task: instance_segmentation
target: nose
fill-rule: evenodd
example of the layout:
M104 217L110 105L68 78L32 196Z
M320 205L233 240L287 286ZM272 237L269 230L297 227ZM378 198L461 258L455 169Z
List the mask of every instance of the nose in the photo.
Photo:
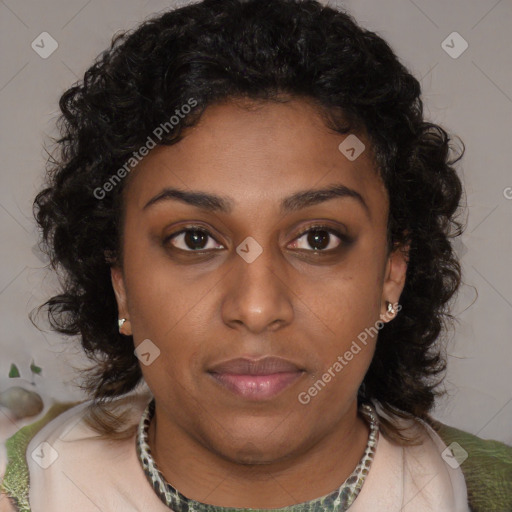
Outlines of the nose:
M257 259L249 263L239 256L235 255L234 267L227 277L227 284L224 299L222 305L222 315L224 323L232 328L245 329L256 335L267 330L273 331L289 325L293 319L292 292L289 274L290 270L280 263L279 255L273 255L272 251L265 248Z

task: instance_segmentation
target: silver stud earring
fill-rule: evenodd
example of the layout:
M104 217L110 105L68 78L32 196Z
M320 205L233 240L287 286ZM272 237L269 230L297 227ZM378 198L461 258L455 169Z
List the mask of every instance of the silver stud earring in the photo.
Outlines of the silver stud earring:
M121 329L123 325L126 321L126 319L124 318L122 318L118 320L118 324L119 330Z
M392 303L387 301L386 300L387 306L387 310L385 314L381 314L380 316L381 320L386 321L390 321L394 318L397 311L395 309Z

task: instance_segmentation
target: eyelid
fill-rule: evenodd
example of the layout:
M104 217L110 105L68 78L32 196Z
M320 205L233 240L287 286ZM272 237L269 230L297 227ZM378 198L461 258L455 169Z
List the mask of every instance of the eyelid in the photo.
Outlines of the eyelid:
M211 230L201 225L190 224L183 226L179 230L174 232L167 236L163 240L163 246L167 245L172 239L180 235L189 231L200 231L204 233L209 237L213 239L216 243L222 246L223 244L219 242L215 236L211 232ZM172 246L177 251L202 254L209 252L221 249L214 249L190 250L182 249Z
M292 242L303 237L306 234L313 230L324 231L339 238L340 242L336 248L327 250L301 249L297 250L314 253L322 253L329 254L338 250L343 246L348 245L352 242L352 238L344 233L335 228L325 224L319 223L315 223L308 226L303 230L293 237Z
M310 231L315 230L323 230L336 235L340 237L340 238L345 237L349 238L348 237L348 235L344 235L344 233L342 233L337 229L331 226L325 224L317 223L318 224L313 224L308 226L302 231L297 234L294 239L302 236Z

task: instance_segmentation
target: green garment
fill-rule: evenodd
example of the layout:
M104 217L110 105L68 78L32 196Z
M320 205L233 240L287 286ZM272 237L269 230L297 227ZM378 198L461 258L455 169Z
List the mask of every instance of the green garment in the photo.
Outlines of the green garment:
M471 508L474 512L512 512L512 446L493 440L484 440L476 436L433 420L431 424L447 446L456 441L468 454L467 459L460 466L464 474L468 493L468 501Z
M453 442L457 442L468 454L467 459L460 466L465 478L468 494L469 506L473 512L512 512L512 447L501 442L481 439L471 434L435 421L431 419L431 424L448 447ZM20 512L30 512L29 495L29 472L25 456L28 444L38 431L54 418L79 402L54 404L44 417L32 424L23 427L6 441L8 462L3 481L0 485L0 491L5 493L11 497Z

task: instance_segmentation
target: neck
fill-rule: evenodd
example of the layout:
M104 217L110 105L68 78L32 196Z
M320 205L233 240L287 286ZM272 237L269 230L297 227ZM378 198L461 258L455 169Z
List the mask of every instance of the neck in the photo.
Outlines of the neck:
M350 475L363 455L368 441L369 425L358 413L356 403L344 417L335 430L317 442L308 450L285 459L263 464L240 464L226 458L203 445L177 425L158 413L158 405L148 432L148 442L157 465L167 482L189 499L223 507L250 508L279 508L312 500L330 493L339 487Z

